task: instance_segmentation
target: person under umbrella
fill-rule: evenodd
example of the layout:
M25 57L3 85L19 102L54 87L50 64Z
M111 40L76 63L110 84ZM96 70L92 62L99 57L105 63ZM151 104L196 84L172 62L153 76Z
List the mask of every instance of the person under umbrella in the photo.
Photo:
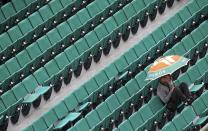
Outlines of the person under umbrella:
M189 104L191 104L192 99L191 94L188 88L187 84L182 82L178 87L173 84L173 82L171 74L180 68L188 64L189 59L176 55L170 55L172 56L161 57L156 60L150 68L148 73L147 76L146 80L152 80L159 79L159 83L157 89L157 95L160 97L161 101L167 105L167 109L171 112L175 112L177 109L177 108L181 103L182 102Z

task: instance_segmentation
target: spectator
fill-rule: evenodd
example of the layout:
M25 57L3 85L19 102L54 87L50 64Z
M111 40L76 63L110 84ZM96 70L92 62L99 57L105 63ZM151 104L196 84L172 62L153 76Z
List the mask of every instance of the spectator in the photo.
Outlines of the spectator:
M157 94L164 103L167 104L167 107L169 111L174 112L178 109L177 108L181 103L182 102L187 102L189 105L191 102L191 95L188 88L187 84L183 83L181 83L179 87L174 86L173 82L172 81L172 76L170 75L166 75L162 77L161 76L160 81L157 90Z

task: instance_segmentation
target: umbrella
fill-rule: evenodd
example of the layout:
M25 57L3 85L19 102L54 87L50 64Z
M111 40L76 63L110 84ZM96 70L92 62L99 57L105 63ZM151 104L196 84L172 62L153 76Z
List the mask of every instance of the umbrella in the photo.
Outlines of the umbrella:
M177 55L171 55L169 56L161 57L156 60L155 61L150 68L148 72L146 80L154 80L161 77L166 75L171 74L180 68L184 66L188 63L190 59Z

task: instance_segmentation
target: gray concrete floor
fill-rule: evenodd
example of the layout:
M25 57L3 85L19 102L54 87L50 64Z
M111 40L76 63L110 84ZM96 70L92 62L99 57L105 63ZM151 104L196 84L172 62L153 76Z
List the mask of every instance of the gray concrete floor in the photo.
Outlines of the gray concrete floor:
M103 55L100 62L96 63L92 62L92 66L91 67L88 71L84 70L82 71L81 76L77 78L73 77L71 83L68 85L62 84L63 87L62 87L60 92L56 93L52 92L52 97L46 103L43 99L40 106L38 109L33 109L31 110L29 115L25 117L24 118L21 114L19 122L13 126L10 122L9 124L8 131L18 131L23 129L30 125L41 116L51 108L53 107L67 96L73 91L92 77L100 71L102 70L108 65L120 57L123 53L127 51L136 44L142 39L149 34L158 27L165 22L172 16L182 7L186 4L188 0L182 0L179 2L175 2L172 8L166 8L165 12L161 15L158 14L156 19L150 23L150 20L145 28L140 28L136 35L131 34L127 42L125 42L121 41L120 45L116 50L112 49L109 55L105 56Z

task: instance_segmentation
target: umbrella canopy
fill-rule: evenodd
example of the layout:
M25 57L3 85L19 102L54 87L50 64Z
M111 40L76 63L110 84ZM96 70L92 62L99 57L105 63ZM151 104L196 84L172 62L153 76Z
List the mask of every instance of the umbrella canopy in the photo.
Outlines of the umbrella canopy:
M178 69L184 66L188 63L190 59L188 59L184 57L177 55L170 55L172 56L167 56L159 58L156 60L155 61L150 68L148 72L146 80L154 80L161 77L166 75L171 74L177 70Z

